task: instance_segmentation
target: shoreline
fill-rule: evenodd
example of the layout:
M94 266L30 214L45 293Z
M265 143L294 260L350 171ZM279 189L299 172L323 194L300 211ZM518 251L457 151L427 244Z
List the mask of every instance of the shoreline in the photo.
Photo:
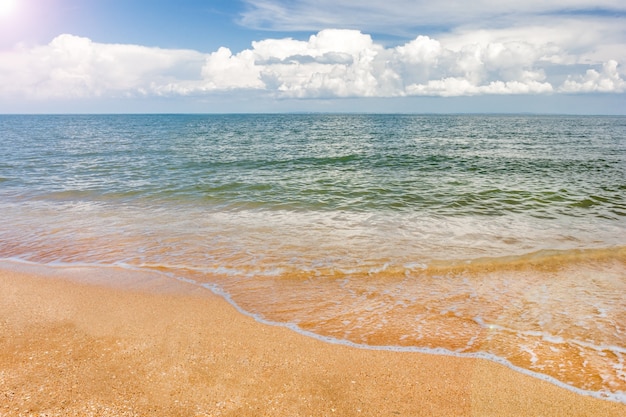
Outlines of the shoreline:
M255 415L360 415L521 415L620 416L626 413L626 404L584 396L485 359L365 349L323 342L284 328L260 323L202 287L164 279L150 273L81 267L47 269L36 265L11 268L5 262L0 264L0 405L0 416L44 415L109 415L126 416L161 415L177 416Z

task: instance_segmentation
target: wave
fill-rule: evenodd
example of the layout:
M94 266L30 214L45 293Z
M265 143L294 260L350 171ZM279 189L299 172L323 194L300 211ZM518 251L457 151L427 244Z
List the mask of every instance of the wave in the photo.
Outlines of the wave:
M361 342L307 328L302 321L285 321L275 320L261 313L250 311L234 295L219 284L197 281L181 269L155 265L139 267L120 263L113 265L70 263L55 263L44 265L13 258L14 259L0 259L0 267L7 269L30 269L43 274L57 274L61 276L102 284L115 285L115 279L120 280L126 286L137 285L138 280L149 287L150 278L144 275L133 278L133 274L156 273L156 280L166 277L174 282L180 282L204 288L222 297L243 314L247 315L264 324L285 327L308 337L312 337L327 343L339 344L361 349L380 350L403 352L417 352L421 353L483 359L495 362L522 373L551 383L579 394L626 404L626 390L608 386L589 386L579 381L567 381L567 371L556 375L550 370L536 365L541 363L542 347L535 343L532 350L526 342L530 339L549 343L542 349L557 353L566 362L570 358L562 352L570 346L577 346L580 351L586 350L597 353L600 358L609 354L618 356L623 360L626 350L623 346L597 345L581 340L569 339L562 336L556 336L545 331L521 331L516 328L508 328L487 322L482 317L475 317L471 320L484 332L513 335L521 345L519 352L526 352L531 359L525 363L520 363L517 358L486 344L481 345L477 339L483 336L474 337L468 345L478 345L478 349L460 349L448 346L429 346L394 344L375 344ZM537 265L537 258L552 259L547 263L552 264L553 257L571 259L573 255L577 262L583 258L587 260L604 261L613 257L614 249L609 249L578 254L538 254L525 255L514 260L513 264L527 263L520 258L532 259L529 264ZM581 369L573 369L574 374L585 376L586 366ZM509 260L499 259L495 263L499 265L510 265ZM623 257L624 248L618 248L619 257ZM484 265L494 262L482 260L478 263ZM116 270L112 275L108 270L112 268ZM498 342L505 343L505 339ZM158 288L163 289L162 284Z

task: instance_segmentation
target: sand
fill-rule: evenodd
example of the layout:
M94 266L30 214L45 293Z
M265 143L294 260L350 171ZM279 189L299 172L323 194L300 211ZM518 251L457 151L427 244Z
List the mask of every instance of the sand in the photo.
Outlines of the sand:
M106 279L90 269L56 270L51 274L41 275L13 268L0 270L0 416L507 416L626 416L626 405L580 395L489 361L405 352L374 351L327 343L298 334L286 328L261 324L235 310L229 303L205 290L168 285L147 279L136 282L120 280L116 285L103 285Z

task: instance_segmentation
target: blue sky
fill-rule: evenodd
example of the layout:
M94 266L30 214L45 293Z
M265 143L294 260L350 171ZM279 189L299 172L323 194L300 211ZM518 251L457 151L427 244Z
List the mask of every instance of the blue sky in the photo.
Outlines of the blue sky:
M0 113L129 112L281 112L289 111L376 112L510 112L626 114L626 3L622 0L525 0L476 0L470 3L460 0L343 0L210 0L206 1L118 0L0 0Z

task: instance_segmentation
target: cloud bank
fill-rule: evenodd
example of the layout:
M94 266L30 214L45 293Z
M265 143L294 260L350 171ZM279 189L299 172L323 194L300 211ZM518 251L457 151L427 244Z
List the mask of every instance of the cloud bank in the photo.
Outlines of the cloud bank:
M251 48L235 53L224 47L208 54L190 50L165 49L125 44L103 44L81 37L66 34L58 36L48 44L34 47L18 46L12 50L0 52L0 97L33 100L112 97L181 96L199 96L228 91L242 91L279 98L392 97L427 96L466 96L490 94L601 93L625 93L626 87L623 65L626 48L619 42L596 47L595 31L576 43L575 30L556 31L551 35L550 29L514 28L488 31L459 30L440 37L418 36L409 42L391 47L375 42L370 35L351 29L327 29L310 36L308 40L269 39L252 42ZM624 31L617 23L614 28L603 26L601 30Z

